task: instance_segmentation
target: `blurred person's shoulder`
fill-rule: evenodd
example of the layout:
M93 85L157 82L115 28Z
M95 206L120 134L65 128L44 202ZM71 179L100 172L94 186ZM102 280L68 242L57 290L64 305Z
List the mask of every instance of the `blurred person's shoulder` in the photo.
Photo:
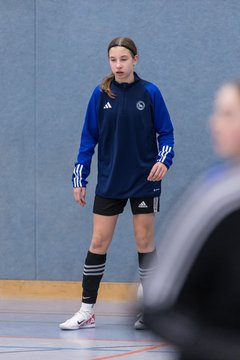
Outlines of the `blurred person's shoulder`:
M209 183L209 185L212 183L218 182L220 180L226 175L230 172L229 171L231 168L230 164L227 162L219 162L219 163L211 167L207 170L205 172L202 176L202 181L206 183L206 184Z

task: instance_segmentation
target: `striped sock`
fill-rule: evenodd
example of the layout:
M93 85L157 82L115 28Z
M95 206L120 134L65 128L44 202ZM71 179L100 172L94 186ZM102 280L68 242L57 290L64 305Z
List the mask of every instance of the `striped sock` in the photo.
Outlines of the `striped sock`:
M157 256L157 252L155 248L152 252L146 253L138 253L139 268L139 272L140 278L143 288L143 292L144 292L145 282L152 277L153 274L156 268L155 261L156 263Z
M89 250L85 261L85 262L83 274L83 280L82 285L83 289L82 302L84 303L91 304L95 304L96 302L99 286L104 273L106 260L106 254L102 255L91 253Z

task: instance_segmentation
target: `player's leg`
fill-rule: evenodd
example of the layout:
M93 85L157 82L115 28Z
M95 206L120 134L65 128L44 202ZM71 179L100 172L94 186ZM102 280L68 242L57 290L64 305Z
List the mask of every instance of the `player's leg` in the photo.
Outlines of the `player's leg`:
M155 259L156 261L156 250L155 246L154 235L155 213L159 211L159 198L131 199L131 203L133 215L133 221L135 238L137 250L138 251L139 269L141 284L143 287L143 295L145 291L145 283L147 279L151 277L155 269L154 264ZM135 329L145 329L141 313L135 325Z
M95 316L93 307L96 302L99 286L105 270L106 256L107 250L111 242L118 216L119 215L110 216L106 216L94 214L93 219L93 234L91 244L85 260L82 285L83 289L82 300L82 304L80 310L72 317L65 322L59 325L62 330L76 330L82 328L86 328L95 327Z
M141 284L139 286L143 289L142 293L144 297L145 289L145 281L150 278L154 270L153 262L156 257L156 252L154 240L154 213L149 214L144 214L134 215L133 218L135 238L138 254L139 270L140 280ZM144 330L145 327L142 310L137 316L137 320L134 325L136 330ZM141 302L144 300L140 298Z
M112 240L113 235L117 220L118 215L106 216L102 215L94 214L93 219L93 234L89 250L86 257L84 266L82 287L83 285L82 308L89 308L89 303L92 307L96 303L99 286L104 273L108 248Z
M134 229L136 245L138 253L139 269L139 273L141 282L144 289L144 284L146 279L150 278L154 270L154 261L156 257L156 251L154 239L154 228L155 216L153 212L148 214L142 214L134 215L133 218Z
M80 310L71 318L64 323L60 324L60 328L66 330L72 330L89 327L95 327L95 317L93 307L96 302L99 286L104 273L105 267L107 250L112 240L113 235L118 216L118 214L122 212L127 201L121 200L113 200L101 198L99 199L95 199L94 207L93 226L93 233L90 247L85 260L83 275L83 280L82 284L83 288L82 303Z
M154 235L154 227L155 217L154 213L151 213L147 214L137 214L133 215L134 234L135 236L136 245L138 253L148 253L152 252L155 248Z

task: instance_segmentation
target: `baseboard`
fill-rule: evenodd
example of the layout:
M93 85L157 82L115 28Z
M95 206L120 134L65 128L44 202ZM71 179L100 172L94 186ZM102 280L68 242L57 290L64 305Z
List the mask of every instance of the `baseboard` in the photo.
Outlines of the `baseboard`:
M9 298L13 297L18 298L44 298L48 299L52 298L67 299L80 299L82 294L82 286L81 282L63 281L53 281L31 280L0 280L0 296ZM134 283L130 283L102 282L99 292L98 299L103 300L134 300L136 297L136 293L138 284Z

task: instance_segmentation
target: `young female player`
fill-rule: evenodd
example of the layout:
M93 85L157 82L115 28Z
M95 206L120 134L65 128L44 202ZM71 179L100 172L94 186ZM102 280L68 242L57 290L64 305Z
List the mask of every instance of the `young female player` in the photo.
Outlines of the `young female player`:
M87 178L90 172L91 161L96 144L98 144L98 178L93 209L93 236L85 262L83 274L83 288L82 305L79 311L71 318L60 325L60 329L67 329L71 330L95 326L95 317L93 307L96 301L98 290L105 268L107 251L112 239L118 216L123 210L129 198L133 215L133 223L139 262L139 269L141 281L150 276L153 270L149 265L156 255L154 240L154 213L159 212L159 200L161 189L161 182L171 164L174 155L173 148L173 128L169 114L159 89L155 85L140 78L133 70L138 61L137 49L132 39L119 37L112 40L108 47L108 56L111 72L93 92L87 110L81 138L79 153L73 174L74 199L81 206L85 206ZM135 324L137 329L142 326L141 319Z

